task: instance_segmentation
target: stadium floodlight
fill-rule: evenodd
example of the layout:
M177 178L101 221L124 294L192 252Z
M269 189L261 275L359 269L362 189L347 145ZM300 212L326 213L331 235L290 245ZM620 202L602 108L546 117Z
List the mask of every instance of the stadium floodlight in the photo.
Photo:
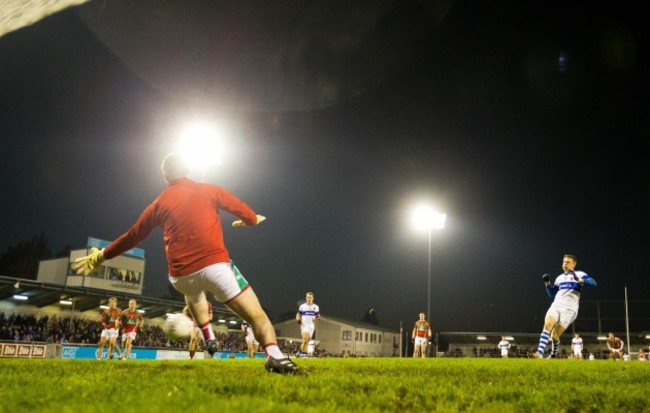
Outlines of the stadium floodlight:
M513 341L515 340L513 336L505 336L505 340L509 341Z
M205 180L205 169L215 165L220 164L223 157L223 149L221 143L222 132L218 128L211 124L206 122L194 122L188 124L180 131L175 151L185 158L188 164L201 170L201 180Z
M487 337L483 335L479 335L478 337L477 335L477 340L482 341L488 340L487 339Z
M648 334L644 337L647 339L650 339L650 334Z
M226 323L226 320L224 319L219 319L218 322L221 323Z
M24 301L28 300L28 296L24 295L22 295L16 294L18 295L13 295L13 297L15 300Z
M63 299L59 301L60 304L65 305L71 305L74 303L70 300L67 300Z
M230 319L229 324L233 325L237 324L237 321L233 320L231 320Z
M145 310L139 309L136 311L141 314L144 314L145 312Z
M100 305L100 309L107 310L105 309L109 309L110 308L106 305Z
M411 221L414 227L418 230L424 231L425 229L428 233L428 271L427 320L430 324L432 322L431 317L431 238L432 230L437 229L443 229L447 218L446 214L437 212L429 206L421 205L414 209L411 216Z
M607 336L606 336L601 335L597 337L597 340L601 341L605 341L607 340Z

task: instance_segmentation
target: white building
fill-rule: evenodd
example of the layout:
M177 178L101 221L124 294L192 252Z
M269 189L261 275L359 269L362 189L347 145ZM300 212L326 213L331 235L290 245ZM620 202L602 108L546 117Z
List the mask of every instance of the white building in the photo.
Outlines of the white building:
M69 257L40 261L37 278L38 282L53 284L70 287L84 287L137 295L142 294L145 264L144 250L135 248L117 257L105 261L99 269L87 276L77 275L71 271L70 264L76 259L89 254L91 247L104 248L109 242L90 237L88 241L87 249L72 250Z
M399 332L395 332L377 325L365 323L360 321L352 321L334 317L321 315L321 320L316 322L316 328L313 339L318 343L318 349L325 350L332 355L338 356L346 354L359 356L382 357L399 356ZM300 328L295 319L292 319L273 324L279 341L284 342L288 341L301 342Z

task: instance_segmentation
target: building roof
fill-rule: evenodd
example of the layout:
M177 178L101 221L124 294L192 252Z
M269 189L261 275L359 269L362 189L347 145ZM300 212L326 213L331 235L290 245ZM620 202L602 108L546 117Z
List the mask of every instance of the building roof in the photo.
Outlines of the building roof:
M143 310L146 318L154 318L163 316L167 313L181 312L186 303L180 299L169 299L149 297L83 287L74 287L45 283L33 280L0 276L0 302L10 302L15 306L28 305L39 307L53 306L60 306L62 311L71 310L77 312L83 312L95 308L99 310L99 306L106 304L109 297L116 297L122 309L126 307L126 302L134 297L138 301L138 309ZM213 302L214 321L221 319L227 322L234 321L240 323L242 319L222 304ZM27 300L14 299L15 295L26 296ZM73 304L61 304L60 300L68 300Z

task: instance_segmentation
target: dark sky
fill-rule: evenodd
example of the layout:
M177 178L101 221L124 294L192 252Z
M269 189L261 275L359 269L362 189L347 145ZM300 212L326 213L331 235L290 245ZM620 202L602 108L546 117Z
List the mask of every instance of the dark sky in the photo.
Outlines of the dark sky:
M598 288L585 288L578 329L595 329L595 300L611 303L601 307L602 317L614 319L605 328L623 331L621 300L627 283L631 300L648 300L648 281L649 142L648 33L639 2L546 2L536 7L515 2L445 2L384 0L375 2L284 2L263 6L253 1L199 2L97 1L62 12L0 38L0 109L1 153L0 252L45 230L55 251L66 244L83 248L88 236L111 240L124 232L165 186L158 169L183 121L200 117L227 125L227 156L221 165L205 171L205 180L224 186L269 219L257 228L224 229L231 254L273 317L294 311L306 291L313 291L323 313L358 321L372 307L384 326L411 325L427 304L427 235L409 228L409 212L417 201L430 202L448 214L447 228L432 235L432 321L437 331L539 331L549 301L540 280L542 273L559 274L563 253L577 254L579 267L598 280ZM159 230L141 245L147 254L145 296L167 294L166 268ZM650 330L650 321L636 313L631 329Z

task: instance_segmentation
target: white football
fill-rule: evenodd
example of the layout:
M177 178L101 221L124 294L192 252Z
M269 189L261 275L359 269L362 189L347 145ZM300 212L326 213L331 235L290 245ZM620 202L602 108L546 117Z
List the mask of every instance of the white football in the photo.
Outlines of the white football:
M162 326L163 331L170 339L175 340L180 340L189 337L192 331L195 327L194 322L190 318L185 315L181 313L175 313L167 316L167 317Z

